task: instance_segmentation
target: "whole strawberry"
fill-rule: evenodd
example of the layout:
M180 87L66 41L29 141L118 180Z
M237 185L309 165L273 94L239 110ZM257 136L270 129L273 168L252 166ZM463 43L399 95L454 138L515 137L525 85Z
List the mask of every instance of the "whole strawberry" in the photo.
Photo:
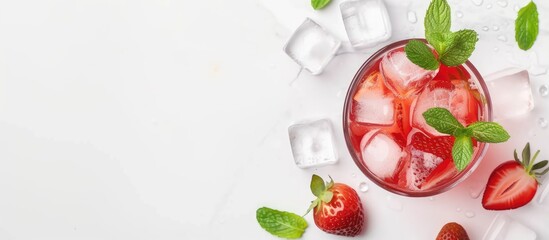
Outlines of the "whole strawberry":
M313 175L311 182L311 190L317 199L313 200L308 212L314 209L314 220L317 227L322 230L328 233L345 236L355 236L361 233L365 224L363 209L360 199L356 191L347 185L339 183L335 183L330 177L331 181L326 183L318 175Z
M549 168L543 169L548 164L547 160L536 163L535 162L540 150L538 150L531 159L530 145L528 143L522 151L522 160L520 160L516 151L514 153L514 160L507 161L498 166L492 173L489 178L483 197L482 202L483 207L488 210L506 210L518 208L527 204L534 198L538 188L538 178L547 173Z
M450 222L450 223L445 224L440 231L436 238L436 240L469 240L467 233L463 227L459 224L454 222Z

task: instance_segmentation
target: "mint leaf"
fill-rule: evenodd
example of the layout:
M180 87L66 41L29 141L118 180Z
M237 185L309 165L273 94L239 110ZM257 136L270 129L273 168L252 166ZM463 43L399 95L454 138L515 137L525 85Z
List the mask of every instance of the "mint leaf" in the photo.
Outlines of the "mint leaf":
M308 225L304 218L293 213L280 211L272 209L265 207L263 207L256 210L256 218L261 227L273 235L283 238L292 239L296 239L301 237Z
M520 49L527 50L531 48L536 40L539 30L539 23L537 7L535 3L532 0L529 4L519 10L517 18L515 22L515 37Z
M476 139L481 142L492 143L498 143L507 141L510 137L508 133L502 126L497 123L493 122L476 122L466 127L472 131L472 136Z
M436 108L431 108L424 112L423 115L428 125L436 129L438 132L453 135L455 136L457 131L464 128L464 127L447 109L443 108L435 107Z
M432 0L428 8L424 21L425 30L426 36L428 41L432 44L430 40L431 34L436 33L443 33L450 32L451 22L451 11L450 7L446 1L447 0Z
M405 47L405 51L407 56L410 61L419 66L425 69L431 70L435 70L439 68L439 63L436 58L432 51L424 42L417 40L410 40Z
M311 4L313 8L313 9L318 10L323 8L328 5L331 1L332 0L311 0Z
M433 46L439 55L440 55L446 52L451 42L453 34L450 32L440 33L436 32L438 33L432 33L426 36L429 43Z
M448 66L458 66L466 62L471 55L475 48L476 43L478 40L477 34L474 30L465 29L451 34L449 39L450 43L445 52L439 52L439 58L442 63Z
M325 183L324 182L322 178L317 175L314 174L312 177L310 185L310 188L312 192L315 196L320 198L324 193L326 189Z
M466 167L470 162L472 158L473 152L473 147L471 138L466 136L456 137L452 150L452 154L455 166L459 170L457 171L461 171L466 168Z

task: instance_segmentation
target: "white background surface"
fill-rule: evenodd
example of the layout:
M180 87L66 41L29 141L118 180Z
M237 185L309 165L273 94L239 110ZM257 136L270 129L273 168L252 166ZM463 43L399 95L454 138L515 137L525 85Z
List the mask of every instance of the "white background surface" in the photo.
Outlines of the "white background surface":
M276 239L260 228L255 219L255 210L262 205L303 214L313 197L308 188L311 173L331 176L356 188L360 182L367 182L371 190L360 194L368 216L368 228L358 239L434 239L440 227L449 220L462 223L473 239L480 239L496 213L483 210L478 199L470 198L469 191L481 191L490 171L500 162L512 158L512 149L521 148L527 140L536 148L542 148L541 158L549 158L549 150L544 149L549 133L536 124L539 117L549 118L547 99L539 96L537 89L541 83L547 83L547 75L532 77L536 108L527 116L502 121L513 137L510 142L492 147L476 173L459 187L433 198L410 199L390 194L375 186L360 173L345 149L340 120L345 92L355 71L374 49L337 56L321 76L312 76L305 72L298 75L299 67L280 50L287 38L305 17L312 17L346 42L346 37L336 1L323 11L313 12L307 0L209 1L49 0L0 1L0 239ZM520 52L513 41L514 4L524 5L526 0L512 1L504 8L491 0L478 7L467 1L450 0L453 10L453 29L474 28L481 36L472 60L483 75L511 66L530 68L549 66L546 50L549 44L549 4L538 0L542 30L536 44L530 52ZM333 121L339 146L340 163L325 168L302 170L294 166L286 128L296 121L329 117ZM428 1L386 0L393 25L393 36L389 41L423 36L422 20ZM549 239L549 211L533 203L523 208L506 213L534 229L540 239ZM319 231L308 215L309 228L302 239L340 239ZM417 11L418 23L407 22L406 15L409 10ZM456 10L463 11L463 18L456 18ZM502 34L508 41L498 40ZM503 96L512 97L512 91Z

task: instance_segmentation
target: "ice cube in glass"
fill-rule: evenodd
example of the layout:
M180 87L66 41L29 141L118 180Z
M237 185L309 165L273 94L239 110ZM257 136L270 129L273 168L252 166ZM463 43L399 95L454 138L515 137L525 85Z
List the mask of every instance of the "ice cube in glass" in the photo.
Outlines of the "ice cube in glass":
M341 41L328 32L322 27L311 19L307 18L294 32L286 44L283 49L291 58L303 68L313 74L320 74L333 57L341 45Z
M330 120L326 119L322 119L320 120L307 122L291 125L288 129L291 147L295 163L299 168L317 167L337 163L338 159L338 155L335 146L335 140L333 134L333 129Z
M391 51L386 54L381 61L380 68L385 84L397 97L406 98L414 94L419 92L424 88L426 84L434 78L438 71L439 70L427 70L420 67L410 61L407 57L402 47Z
M485 78L491 97L493 107L494 117L496 119L504 119L511 118L529 113L534 108L534 104L528 71L516 68L510 68L489 75Z
M361 150L362 160L365 165L372 173L381 178L386 178L391 177L395 174L399 161L405 154L403 147L397 143L393 137L382 132L378 129L369 132L363 136L360 146Z
M385 86L381 74L377 71L376 71L364 77L366 78L352 99L356 102L353 112L356 121L361 123L377 125L391 125L394 121L394 95Z
M383 0L351 0L340 3L340 9L346 31L351 45L355 48L371 47L381 42L385 41L391 37L391 25L389 16Z
M519 222L507 216L502 214L498 214L494 219L485 233L483 240L536 240L537 236L536 232Z

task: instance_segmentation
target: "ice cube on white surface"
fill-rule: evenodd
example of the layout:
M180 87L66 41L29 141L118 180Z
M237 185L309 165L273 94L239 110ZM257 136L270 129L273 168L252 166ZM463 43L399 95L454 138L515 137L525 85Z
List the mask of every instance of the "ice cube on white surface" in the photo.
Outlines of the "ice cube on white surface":
M351 0L340 3L340 8L343 21L350 43L354 48L371 47L390 38L392 29L389 16L383 0Z
M502 214L498 214L494 219L490 225L483 238L483 240L534 240L537 238L537 234L531 229L517 221L507 216Z
M335 146L335 142L333 134L333 129L330 120L325 119L315 121L302 123L291 125L288 129L291 147L296 166L303 168L323 166L329 164L335 164L338 160L338 155Z
M314 74L320 74L333 57L341 45L341 41L340 41L311 19L307 18L294 32L286 44L283 49L291 58L303 68Z
M391 125L394 121L394 95L390 93L385 93L384 88L383 81L379 72L374 72L361 84L360 88L354 96L353 99L356 103L353 110L354 111L355 119L358 122L377 125Z
M458 120L461 123L465 126L477 118L477 108L476 101L470 91L468 82L463 80L453 80L441 84L441 82L430 82L416 100L413 106L412 125L417 128L436 136L443 135L427 124L422 114L429 109L435 107L440 107L448 109Z
M403 49L395 49L384 56L381 62L380 67L386 86L398 97L405 98L422 90L429 81L431 81L438 71L427 70L420 67L411 62L407 57Z
M530 112L534 107L534 102L531 89L529 75L526 70L515 68L510 68L489 75L485 78L491 97L493 107L494 119L506 119L522 115Z
M394 174L400 160L405 153L400 145L390 136L385 134L378 130L374 130L364 135L361 141L361 147L362 159L366 167L377 176L381 178L390 177Z

